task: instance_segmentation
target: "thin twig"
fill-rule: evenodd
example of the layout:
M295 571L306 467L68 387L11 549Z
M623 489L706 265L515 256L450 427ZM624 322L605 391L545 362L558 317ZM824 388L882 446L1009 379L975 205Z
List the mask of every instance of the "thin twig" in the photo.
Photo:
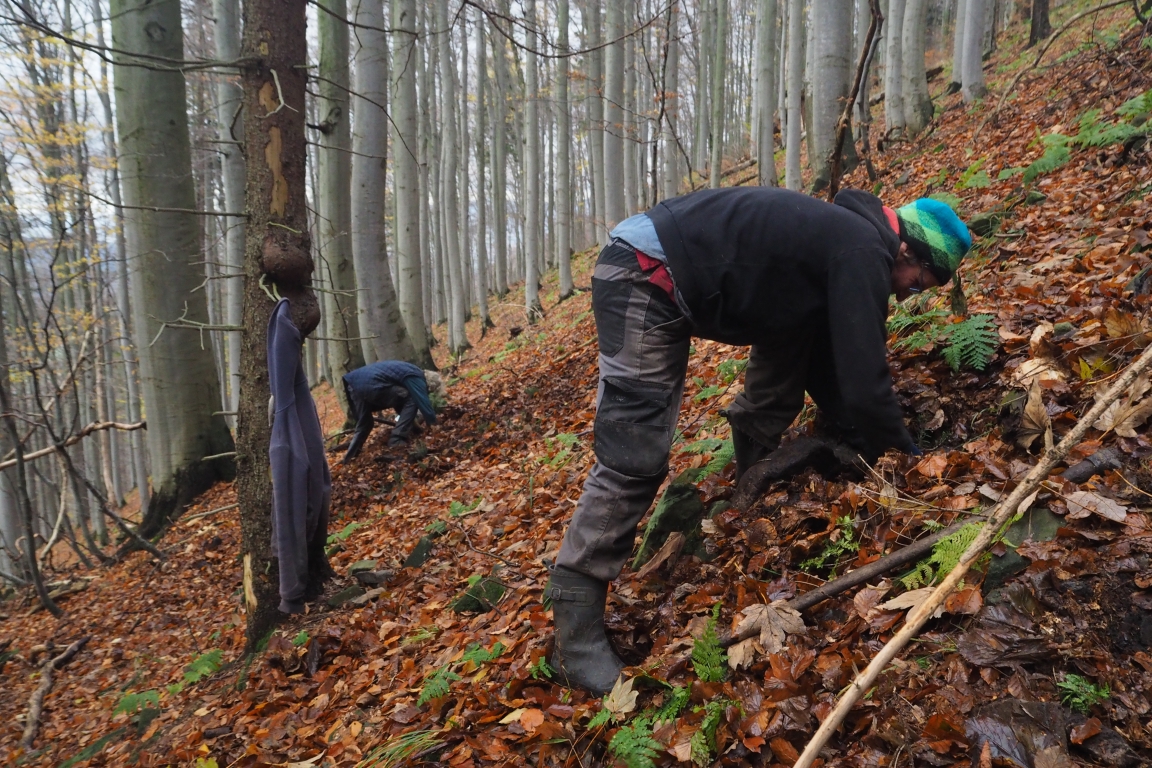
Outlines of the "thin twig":
M46 662L41 669L42 678L40 682L30 699L26 722L20 745L26 751L32 748L37 732L45 698L53 684L53 672L68 663L87 643L91 636L84 636L72 644L60 655Z

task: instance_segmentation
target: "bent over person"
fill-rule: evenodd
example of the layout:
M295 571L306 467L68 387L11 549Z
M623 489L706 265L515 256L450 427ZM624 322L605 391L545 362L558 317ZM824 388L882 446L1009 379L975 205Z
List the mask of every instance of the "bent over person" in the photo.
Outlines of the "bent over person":
M349 372L342 377L349 406L349 417L355 421L354 436L342 461L346 463L358 455L374 426L374 412L393 408L398 415L388 442L389 447L405 444L414 425L417 412L423 414L428 424L435 424L436 414L429 396L429 383L435 391L441 387L440 376L434 372L425 372L415 365L407 362L391 360L374 363Z
M894 211L868 192L843 190L831 204L797 192L765 186L704 190L669 200L616 226L600 256L592 280L592 300L599 344L599 383L594 431L595 462L568 527L545 594L552 602L556 635L552 665L568 683L601 694L611 689L624 666L609 644L603 625L608 583L618 576L635 543L636 528L665 478L686 375L690 342L694 336L752 349L742 392L729 409L738 475L773 450L802 407L807 390L838 437L871 462L888 448L919 455L893 391L886 355L888 301L949 282L972 241L965 225L946 204L923 198Z

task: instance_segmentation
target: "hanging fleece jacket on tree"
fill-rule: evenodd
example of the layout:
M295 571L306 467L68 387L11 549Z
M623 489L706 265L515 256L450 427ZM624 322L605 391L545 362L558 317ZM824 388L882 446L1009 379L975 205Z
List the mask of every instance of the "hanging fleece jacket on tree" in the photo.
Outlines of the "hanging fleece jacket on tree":
M288 299L282 299L275 307L269 323L267 346L269 377L274 413L269 452L273 490L272 543L279 567L280 612L286 613L302 612L307 591L315 592L331 571L325 552L331 485L331 477L324 446L321 425L302 365L303 339L291 319Z

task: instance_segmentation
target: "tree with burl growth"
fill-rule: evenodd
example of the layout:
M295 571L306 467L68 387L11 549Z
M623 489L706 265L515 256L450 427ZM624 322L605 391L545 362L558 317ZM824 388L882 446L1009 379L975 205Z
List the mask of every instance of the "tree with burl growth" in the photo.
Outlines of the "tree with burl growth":
M271 548L272 485L268 470L270 430L267 408L270 394L267 358L267 328L277 293L291 302L291 318L304 338L319 325L320 307L311 287L313 267L305 194L305 96L307 56L305 0L250 0L245 5L241 68L243 94L244 143L247 150L246 231L239 409L237 428L237 494L241 519L244 598L247 613L246 640L251 651L277 622L278 572Z

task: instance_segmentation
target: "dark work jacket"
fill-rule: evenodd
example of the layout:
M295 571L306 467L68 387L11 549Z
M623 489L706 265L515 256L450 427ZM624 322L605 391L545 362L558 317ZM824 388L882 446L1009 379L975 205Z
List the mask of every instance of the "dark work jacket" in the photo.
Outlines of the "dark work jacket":
M302 337L291 319L289 301L283 298L276 306L270 319L267 344L269 377L274 413L269 452L273 493L272 536L273 550L278 559L280 603L279 610L285 614L303 611L304 596L310 585L323 577L329 568L324 551L331 491L331 478L323 441L322 429L301 362Z
M876 451L915 449L893 391L887 361L886 322L893 264L899 249L899 236L890 228L879 198L858 190L840 191L833 204L793 191L769 187L737 187L702 191L663 201L648 212L665 252L673 281L697 336L735 345L771 345L773 337L803 328L825 327L830 337L834 367L847 418Z

